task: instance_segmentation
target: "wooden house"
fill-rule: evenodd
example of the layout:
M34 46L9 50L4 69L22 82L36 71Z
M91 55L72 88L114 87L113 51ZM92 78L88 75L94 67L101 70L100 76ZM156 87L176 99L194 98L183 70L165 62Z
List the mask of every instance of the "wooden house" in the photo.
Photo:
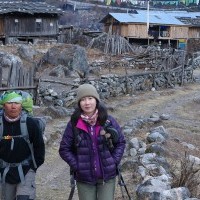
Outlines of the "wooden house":
M58 22L59 17L62 13L61 9L59 9L53 6L49 5L44 2L31 2L11 1L13 2L6 1L8 2L0 2L0 39L4 44L11 43L16 40L18 40L34 42L35 39L57 39L58 33L59 33Z
M112 34L116 34L120 35L124 37L131 42L143 44L150 44L153 42L159 42L166 46L172 46L176 48L180 47L179 44L184 42L185 46L187 44L187 40L191 38L199 38L200 30L200 23L195 25L190 22L199 19L200 13L193 13L183 12L175 11L177 12L169 11L161 11L151 10L148 12L144 10L138 10L134 13L110 13L103 18L100 22L104 24L104 31ZM187 20L187 21L182 20L187 17L192 21Z

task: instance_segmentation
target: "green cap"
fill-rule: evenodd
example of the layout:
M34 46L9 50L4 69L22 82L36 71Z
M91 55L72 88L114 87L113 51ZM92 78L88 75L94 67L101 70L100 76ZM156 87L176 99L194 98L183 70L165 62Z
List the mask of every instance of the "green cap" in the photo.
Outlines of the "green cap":
M10 102L18 103L22 103L22 96L17 93L13 91L13 92L3 94L0 101L0 104L3 105L6 103L12 103Z

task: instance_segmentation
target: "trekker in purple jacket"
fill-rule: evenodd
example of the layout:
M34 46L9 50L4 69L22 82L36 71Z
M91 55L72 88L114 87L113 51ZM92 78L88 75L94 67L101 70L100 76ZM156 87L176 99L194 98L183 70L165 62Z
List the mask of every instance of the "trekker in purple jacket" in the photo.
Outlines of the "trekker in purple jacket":
M108 115L106 107L100 102L99 94L94 86L90 84L82 84L77 90L77 107L71 117L71 119L68 123L60 144L59 153L62 159L67 162L73 172L74 172L77 185L79 200L114 200L115 185L115 181L117 174L117 167L119 164L123 155L125 147L125 139L120 127L116 120L112 116Z

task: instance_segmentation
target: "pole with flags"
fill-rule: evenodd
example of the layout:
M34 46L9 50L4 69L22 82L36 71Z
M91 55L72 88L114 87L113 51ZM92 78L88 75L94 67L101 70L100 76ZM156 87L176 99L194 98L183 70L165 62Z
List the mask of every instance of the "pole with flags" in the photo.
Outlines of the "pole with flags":
M149 0L147 0L147 34L148 36L149 28Z

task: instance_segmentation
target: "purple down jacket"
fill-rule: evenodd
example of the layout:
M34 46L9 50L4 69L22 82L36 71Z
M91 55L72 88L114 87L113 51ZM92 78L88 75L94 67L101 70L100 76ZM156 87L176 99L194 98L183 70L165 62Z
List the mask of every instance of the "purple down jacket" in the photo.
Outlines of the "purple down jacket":
M70 167L75 173L75 179L80 182L91 184L96 184L97 178L94 168L94 151L92 139L91 134L88 132L89 128L87 124L80 119L77 124L76 127L78 131L78 136L75 136L71 122L68 123L60 143L59 153L62 159L68 163ZM101 171L102 177L105 182L113 178L117 175L117 167L119 164L123 155L125 147L125 139L120 127L116 121L112 116L109 116L109 120L111 121L112 125L118 132L120 136L118 142L114 144L114 148L111 150L105 141L105 136L100 135L100 130L103 128L98 125L95 125L95 133L97 138L96 143L96 148L98 152L99 158L99 164L100 164L99 168Z

